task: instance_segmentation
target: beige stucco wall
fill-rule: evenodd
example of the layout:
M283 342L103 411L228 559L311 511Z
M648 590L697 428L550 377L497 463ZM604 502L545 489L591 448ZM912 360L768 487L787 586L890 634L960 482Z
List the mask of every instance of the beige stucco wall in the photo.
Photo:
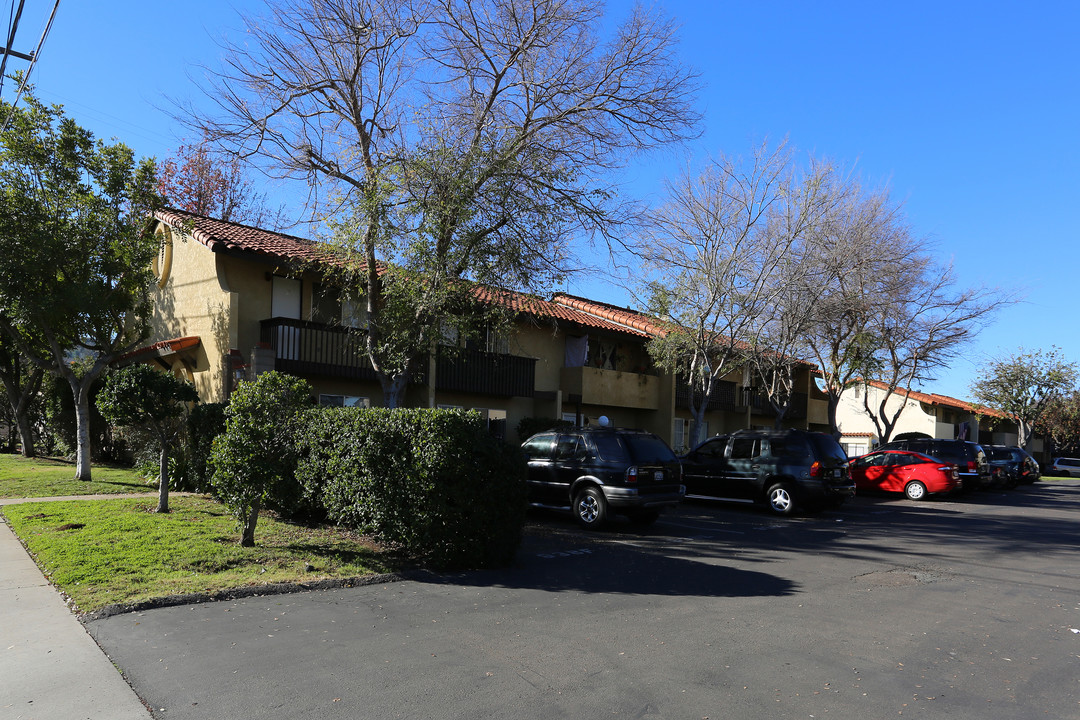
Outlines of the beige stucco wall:
M197 336L202 341L189 370L201 399L206 403L224 400L225 388L224 356L234 345L238 330L237 317L239 294L232 292L220 273L218 258L204 245L177 230L171 230L165 236L165 242L171 245L171 261L154 263L158 281L152 290L151 343L180 337ZM159 226L159 232L166 233L166 226ZM170 251L167 247L165 253L167 259Z
M863 393L869 393L871 407L878 407L884 391L872 386L859 386L849 388L842 394L837 410L837 421L841 432L845 434L866 433L872 434L875 442L880 442L874 422L863 406ZM886 405L888 412L894 412L903 404L903 409L892 434L894 437L902 433L916 432L938 437L936 417L919 402L894 393L889 399Z

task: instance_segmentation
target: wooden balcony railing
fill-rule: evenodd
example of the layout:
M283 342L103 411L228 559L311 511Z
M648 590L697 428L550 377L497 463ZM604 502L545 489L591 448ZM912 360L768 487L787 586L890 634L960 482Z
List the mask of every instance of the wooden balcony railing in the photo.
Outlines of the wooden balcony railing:
M435 386L437 390L465 392L510 397L533 397L535 390L535 359L469 349L449 353L441 349L437 355Z
M365 334L363 330L331 326L314 322L282 318L261 321L261 341L275 351L275 369L290 374L373 381L378 380L364 352ZM463 350L454 354L439 352L436 367L436 388L440 390L466 392L510 397L514 396L531 397L535 390L535 359L471 350ZM412 382L425 382L427 363L423 362L420 371L413 376Z
M313 322L283 318L275 318L261 321L261 341L268 344L275 352L276 359L275 368L280 371L297 375L310 375L361 380L377 380L376 376L364 351L365 334L362 330L332 326Z

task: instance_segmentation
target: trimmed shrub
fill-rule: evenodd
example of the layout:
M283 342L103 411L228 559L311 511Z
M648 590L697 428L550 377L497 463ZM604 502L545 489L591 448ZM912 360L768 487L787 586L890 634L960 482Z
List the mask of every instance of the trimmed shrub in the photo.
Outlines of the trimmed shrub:
M271 371L262 374L253 382L242 382L232 396L225 412L226 430L212 442L210 464L213 469L212 483L216 495L236 516L242 527L241 546L252 546L259 510L265 504L278 508L294 506L300 498L300 491L293 475L296 464L294 439L298 428L298 420L310 403L310 386L301 379Z
M319 408L306 414L298 443L300 457L296 475L308 495L319 499L333 520L399 546L440 570L499 566L511 562L520 543L525 511L525 463L516 449L505 446L490 435L478 413L453 410L405 409Z

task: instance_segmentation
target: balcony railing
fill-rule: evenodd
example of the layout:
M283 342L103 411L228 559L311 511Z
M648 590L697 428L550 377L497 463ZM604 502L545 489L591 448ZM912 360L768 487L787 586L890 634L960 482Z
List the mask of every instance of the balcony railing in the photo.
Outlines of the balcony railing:
M469 349L465 349L450 353L440 349L437 357L435 386L437 390L477 393L506 397L533 397L535 390L535 359Z
M280 371L297 375L311 375L361 380L377 380L376 376L364 351L365 335L363 330L331 326L313 322L283 318L275 318L261 321L261 341L268 344L275 352L276 359L275 368Z

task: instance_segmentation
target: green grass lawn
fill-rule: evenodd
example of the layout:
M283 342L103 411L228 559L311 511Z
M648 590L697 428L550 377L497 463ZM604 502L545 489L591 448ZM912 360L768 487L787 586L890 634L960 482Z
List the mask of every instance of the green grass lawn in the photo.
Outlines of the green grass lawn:
M75 465L64 460L45 458L26 459L18 455L0 454L0 498L51 497L70 495L107 494L157 491L157 483L148 481L131 469L96 466L92 467L92 480L87 482L74 479Z
M175 594L206 593L245 586L284 582L305 582L330 578L347 578L392 571L387 556L363 538L336 527L311 528L282 522L265 513L258 520L255 548L240 548L237 522L221 504L205 496L173 497L170 514L154 514L154 498L41 502L9 506L2 508L10 526L28 547L47 577L73 600L79 612L89 612L112 604L144 601Z

